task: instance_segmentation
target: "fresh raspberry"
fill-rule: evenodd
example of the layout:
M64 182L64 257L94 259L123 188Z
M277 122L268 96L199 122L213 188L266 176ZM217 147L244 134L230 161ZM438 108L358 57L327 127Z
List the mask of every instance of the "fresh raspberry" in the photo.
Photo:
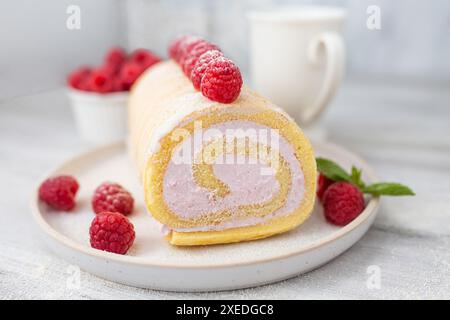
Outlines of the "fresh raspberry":
M323 195L323 205L326 219L331 223L337 225L342 226L346 225L356 218L363 210L365 205L362 192L354 185L348 182L336 182L329 186Z
M142 49L137 49L131 54L130 61L132 61L136 63L141 66L143 70L144 70L150 67L156 63L161 61L161 59L157 56L148 50L144 49L140 48Z
M317 193L316 191L317 196L322 203L323 200L323 196L326 190L330 185L334 183L334 181L328 178L322 174L320 174L318 178L317 187Z
M69 211L73 209L76 203L75 198L77 192L79 188L79 185L75 178L71 176L62 175L46 179L39 187L39 196L40 200L56 210Z
M223 53L217 50L209 50L200 56L196 62L191 72L190 78L192 82L194 87L198 90L200 89L200 84L203 76L209 64L213 61L218 58L223 57Z
M149 53L149 51L143 48L138 48L133 51L130 56L130 61L133 61L139 64L143 63L146 60Z
M141 65L133 61L128 61L123 65L119 76L121 80L123 86L127 88L128 91L131 86L132 86L137 79L143 72L144 70Z
M123 81L121 77L120 76L113 78L113 91L116 92L129 91L131 86Z
M197 61L202 54L210 50L218 50L220 51L219 47L206 41L201 41L197 43L186 53L181 66L186 76L190 77L192 70L194 67Z
M99 93L105 93L112 92L114 88L114 76L111 69L102 66L94 70L91 75L89 81L89 86L92 91Z
M106 64L99 66L95 71L99 73L99 74L103 74L109 78L109 80L114 80L118 71L120 71L120 68L117 70L115 66L114 66Z
M201 81L200 87L203 95L211 100L223 103L231 103L239 96L243 81L241 75L239 68L229 59L223 57L213 60L207 67Z
M190 51L193 47L200 43L206 41L198 37L192 36L187 38L179 44L178 59L176 60L180 66L182 66Z
M120 69L121 65L125 62L127 58L127 54L126 53L122 48L118 47L114 47L109 50L105 56L104 63L108 66L112 68L117 73Z
M178 61L179 56L180 52L180 48L181 44L189 38L191 37L187 35L182 35L173 40L169 46L168 53L169 53L169 57L176 61Z
M150 54L147 58L142 64L142 65L144 68L144 70L150 67L151 67L161 61L163 60L159 57L153 54Z
M135 237L134 225L124 216L119 213L111 212L104 212L97 215L92 222L89 230L91 247L97 249L119 254L125 254L133 244Z
M105 182L98 187L95 191L92 198L92 205L94 212L98 214L105 211L117 212L122 214L127 215L131 213L133 209L134 200L131 194L124 188L120 185L116 183Z
M92 70L89 66L83 66L76 69L70 73L67 79L67 82L72 88L82 90L87 90L87 82Z

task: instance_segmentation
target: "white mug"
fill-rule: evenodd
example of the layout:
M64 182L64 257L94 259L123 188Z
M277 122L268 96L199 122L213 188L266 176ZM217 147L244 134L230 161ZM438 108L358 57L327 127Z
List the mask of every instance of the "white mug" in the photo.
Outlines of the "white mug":
M343 77L345 49L341 35L346 14L345 10L337 7L311 6L282 7L269 11L252 12L248 15L250 23L250 57L251 80L254 88L260 93L273 102L287 111L298 122L303 125L309 125L321 114L335 93Z

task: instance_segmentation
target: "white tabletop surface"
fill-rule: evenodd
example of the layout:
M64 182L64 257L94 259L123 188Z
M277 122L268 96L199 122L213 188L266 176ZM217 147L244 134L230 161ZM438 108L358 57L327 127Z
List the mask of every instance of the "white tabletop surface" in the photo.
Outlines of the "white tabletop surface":
M319 125L327 130L330 141L342 145L364 157L376 170L381 179L402 182L412 187L417 193L416 197L384 198L375 224L363 238L348 251L323 267L304 275L271 285L236 291L200 293L175 293L134 288L106 281L81 271L80 286L72 285L74 267L50 252L40 238L40 232L31 217L28 203L33 187L42 175L66 159L92 147L78 139L68 103L62 89L0 102L0 215L0 299L186 299L195 298L232 299L300 299L333 298L389 299L450 298L450 84L389 83L352 81L345 83ZM373 280L379 275L379 287Z

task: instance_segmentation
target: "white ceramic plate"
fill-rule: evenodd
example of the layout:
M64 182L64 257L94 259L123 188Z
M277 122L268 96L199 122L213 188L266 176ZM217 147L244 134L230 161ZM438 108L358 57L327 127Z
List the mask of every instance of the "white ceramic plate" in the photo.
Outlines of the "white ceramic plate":
M323 216L321 206L317 205L311 217L303 224L291 232L261 240L235 244L195 247L173 247L162 238L160 225L150 217L145 208L141 189L134 170L128 158L124 144L119 143L102 147L67 161L48 175L65 174L74 175L79 180L81 187L77 196L78 202L74 211L68 213L54 212L38 201L37 190L33 196L31 206L34 217L51 249L66 260L97 276L113 281L139 287L176 291L196 291L225 290L255 286L278 281L309 271L322 265L331 260L346 250L362 237L374 220L379 204L379 198L372 198L361 215L346 227L336 227L326 222ZM132 192L136 201L135 212L129 216L136 229L136 237L134 245L126 255L119 255L93 249L89 245L88 229L94 216L90 204L90 198L95 188L104 181L114 181L121 184ZM333 159L342 165L348 167L354 164L363 169L364 177L368 182L377 180L372 170L362 159L337 146L322 142L314 144L317 155Z

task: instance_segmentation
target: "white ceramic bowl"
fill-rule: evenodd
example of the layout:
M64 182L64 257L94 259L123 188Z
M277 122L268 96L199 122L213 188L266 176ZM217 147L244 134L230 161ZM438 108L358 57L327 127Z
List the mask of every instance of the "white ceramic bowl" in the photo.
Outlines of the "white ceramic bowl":
M69 89L68 94L75 119L77 129L82 138L90 142L97 144L109 143L125 139L127 132L127 108L128 92L117 92L102 94L77 90Z

